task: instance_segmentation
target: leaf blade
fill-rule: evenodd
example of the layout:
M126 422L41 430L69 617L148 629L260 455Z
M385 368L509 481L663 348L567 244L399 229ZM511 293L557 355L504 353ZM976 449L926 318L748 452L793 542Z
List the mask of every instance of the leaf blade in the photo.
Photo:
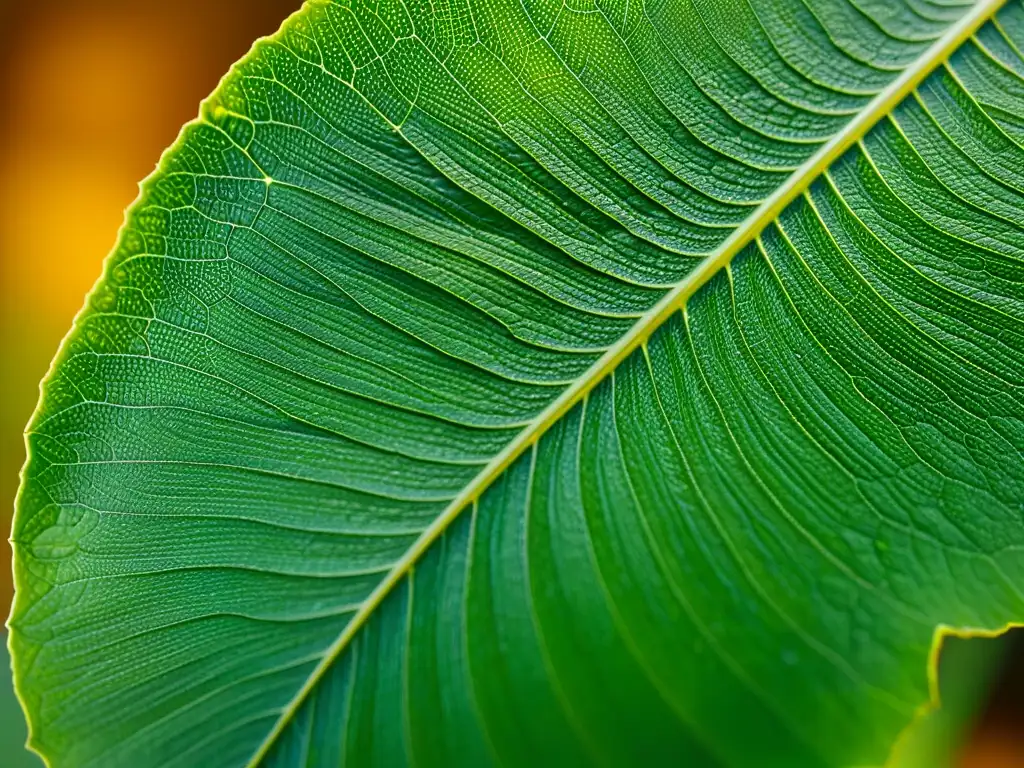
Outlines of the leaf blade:
M418 357L411 353L407 356L410 364L429 364L435 371L443 371L447 379L470 385L482 370L496 379L488 383L492 412L503 397L508 395L509 388L520 385L521 407L495 423L509 428L515 417L555 397L554 405L548 405L537 423L553 424L558 417L569 411L574 403L589 391L589 388L599 378L591 373L586 384L570 384L570 395L553 395L552 390L557 390L561 377L583 370L588 361L583 351L570 350L574 359L564 364L555 362L555 357L544 352L537 346L520 350L516 345L523 341L521 326L518 331L508 316L498 316L495 298L482 298L482 289L475 289L472 283L456 284L457 274L445 278L444 288L419 278L416 269L426 269L425 264L441 264L443 260L423 261L423 254L442 243L437 234L429 247L419 241L412 241L410 248L416 249L419 264L415 270L398 263L387 253L379 248L380 243L373 243L370 228L362 232L354 229L359 220L357 216L345 219L348 230L344 230L354 245L352 253L345 251L343 260L338 251L338 243L350 244L336 232L323 231L319 226L289 233L289 245L294 253L289 253L273 240L274 229L284 232L288 222L304 212L307 216L318 211L316 196L302 193L303 184L297 183L296 178L303 179L307 187L315 186L313 181L324 184L313 176L308 159L304 161L294 149L289 161L292 168L269 167L268 159L274 159L267 148L249 150L250 144L244 146L234 137L220 151L236 153L234 162L240 162L246 156L251 163L246 174L233 177L233 181L241 183L242 195L227 196L236 206L222 206L225 209L214 215L224 217L231 228L226 236L225 250L234 240L236 231L253 231L252 239L245 241L253 250L255 258L251 258L244 268L264 279L268 278L268 263L292 256L307 279L301 285L304 291L311 291L315 282L318 288L336 291L344 296L347 308L353 318L360 313L378 320L377 333L394 332L390 339L415 339L429 354L424 354L422 349L417 350ZM246 393L250 401L244 411L245 435L236 431L231 438L235 458L218 467L232 474L242 471L264 473L281 480L312 481L333 489L338 486L349 495L349 504L356 505L355 499L373 497L384 501L374 502L379 508L365 512L361 520L380 519L380 517L399 521L407 512L401 512L412 504L430 505L431 512L455 494L455 500L429 525L426 532L398 563L405 568L426 551L430 542L446 528L449 519L453 518L468 502L477 498L472 483L467 487L462 479L470 474L452 468L447 475L436 463L428 467L429 456L408 455L415 446L406 444L404 457L395 455L374 460L382 463L375 467L370 457L376 455L367 446L374 450L393 445L393 439L378 427L375 433L372 418L368 420L363 433L353 440L351 415L339 416L336 420L337 430L331 437L330 452L327 451L327 443L319 441L318 433L289 436L288 432L294 429L288 419L293 413L281 408L274 414L274 408L266 408L273 402L280 401L281 385L277 383L266 391L275 393L273 398L260 393ZM550 102L542 105L530 103L523 107L539 126L547 126L569 144L580 149L578 160L565 161L572 172L586 175L583 193L568 192L570 201L580 200L597 208L599 216L606 216L609 221L617 220L612 229L596 230L596 239L604 243L604 247L592 249L553 225L566 216L561 199L569 188L564 186L564 175L570 172L562 167L556 173L544 170L544 163L539 163L526 154L509 146L508 137L513 137L513 144L517 135L522 143L526 134L511 132L504 124L497 133L493 128L484 128L482 123L473 123L488 140L484 142L469 142L467 147L456 147L451 141L451 127L439 123L434 116L414 111L411 107L405 113L385 98L384 103L391 104L390 116L386 118L393 126L402 126L398 133L407 139L415 135L422 143L427 141L426 127L450 142L444 146L450 152L461 151L461 157L469 157L481 164L485 158L489 164L485 167L494 169L494 177L502 179L515 177L509 163L487 146L491 141L495 146L507 147L510 153L518 152L518 160L529 167L532 162L535 176L542 176L542 183L533 182L538 194L547 194L549 200L559 200L556 210L562 213L547 212L551 221L542 225L533 221L531 228L519 223L523 230L529 230L538 238L561 244L562 248L573 253L580 260L599 266L606 271L653 287L652 276L670 274L675 267L671 267L662 255L653 255L652 260L642 271L632 267L614 256L613 243L629 243L629 253L651 253L644 241L655 243L667 253L683 254L691 245L700 245L707 222L689 222L697 226L689 246L681 240L666 239L664 232L658 229L658 222L664 221L664 206L682 205L681 199L674 201L662 195L660 199L652 197L649 200L631 200L628 195L618 194L628 204L619 205L614 196L602 189L601 183L614 190L622 190L622 182L609 177L603 166L590 164L596 156L617 172L626 167L614 148L615 142L606 136L582 132L599 148L586 150L578 136L574 137L551 121L551 114L556 113L559 102ZM189 341L188 334L178 330L168 331L165 336L146 333L147 353L152 354L154 341L161 354L180 357L178 365L194 370L198 375L209 371L203 369L230 364L237 372L246 336L267 340L274 329L286 336L288 344L273 348L274 357L255 358L253 371L277 365L281 370L303 376L303 388L291 397L292 409L303 397L317 396L321 404L339 390L337 372L329 367L329 360L321 355L321 359L316 358L317 346L302 342L312 336L308 331L289 327L282 319L267 316L269 309L251 304L244 307L260 319L250 320L235 330L230 344L221 344L227 351L212 350L208 346ZM693 273L700 276L686 278L685 289L678 286L671 291L678 294L672 300L656 305L656 320L665 320L676 315L678 308L709 279L718 267L727 262L748 243L744 239L757 234L762 218L775 219L787 204L802 192L801 183L784 187L758 209L764 212L752 219L755 223L744 228L744 234L727 239L725 246L718 246L718 263L713 259L702 262ZM332 609L347 622L337 641L329 645L324 659L330 659L357 633L359 617L368 617L372 612L369 607L383 600L389 588L402 585L404 572L394 567L388 572L396 575L387 577L369 590L369 596L353 594L348 601L339 602L337 594L330 597L334 600ZM303 26L304 18L296 22L295 34L289 39L285 48L293 61L279 51L268 57L268 62L255 62L252 79L259 87L279 87L277 68L300 68L303 64L311 64L317 55L323 56L323 51L302 41L311 27ZM208 415L194 420L170 421L161 414L160 420L147 427L141 419L132 423L134 433L153 443L158 439L167 447L171 439L158 433L169 428L187 435L213 430L222 436L227 433L222 414ZM470 309L461 308L454 314L461 319L455 325L463 323L479 330L488 329L487 342L482 345L464 335L456 339L445 338L439 324L429 322L431 316L444 314L444 311L455 312L450 297L455 296L464 300ZM354 327L353 323L343 326L328 341L336 348L349 356L348 359L375 363L381 371L386 363L382 356L373 354L372 345L365 343L358 348L342 346L351 341L343 338ZM480 483L481 490L500 473L497 470L512 466L517 455L546 430L538 427L525 437L516 438L497 459L492 460L487 481ZM596 364L590 370L610 370L629 358L629 354L646 339L647 328L656 324L649 318L641 323L647 323L625 346L620 343L602 358L605 362ZM857 114L879 116L915 85L914 77L923 76L925 70L910 70L909 79L897 79L898 89L885 92L875 103L883 106ZM218 104L213 110L213 121L218 123L216 129L225 137L231 137L233 132L250 142L246 126L224 121L238 120L231 116L237 113ZM196 297L197 303L181 314L186 318L185 326L192 324L192 330L201 329L204 305L208 323L212 312L209 297ZM831 140L818 152L807 167L816 168L840 159L842 141ZM165 197L173 202L185 194L184 201L190 200L187 193L169 183L172 189L155 190L162 196L146 215L163 216L167 206L160 203ZM267 452L263 445L283 446L294 445L295 450L306 452L303 466L284 460L273 451ZM464 169L445 166L445 171L456 182L445 187L446 196L460 197L459 186L469 187ZM766 89L763 98L775 104L783 104L799 95L784 84L774 89ZM358 201L360 216L369 216L375 227L383 224L380 211L372 208L370 196L363 194ZM764 504L777 507L784 518L787 510L772 497L781 496L783 499L796 491L786 493L761 489ZM348 390L359 392L364 397L356 402L375 413L391 413L391 411L377 410L377 405L366 394L366 383L370 380L365 375L362 382L363 390L357 388ZM707 403L709 418L725 423L727 436L733 430L729 428L729 418L724 414L727 409L712 403ZM218 267L212 266L213 275L187 276L184 278L208 288L223 280L215 272ZM273 580L261 577L267 584L259 588L271 594L280 594L279 615L288 615L284 608L284 588L270 585ZM223 445L208 447L208 456L197 462L193 458L192 465L213 470L216 450L223 451ZM439 413L436 407L441 392L431 391L419 400L422 409L434 407L433 414ZM474 121L494 114L478 100L470 103ZM196 198L211 203L221 204L221 193L214 186ZM299 82L309 88L308 82L316 82L315 67L305 67ZM321 594L312 583L302 591L318 601L328 601L327 591ZM412 229L422 235L426 225L423 217L412 218L405 231ZM390 297L396 293L415 303L418 311L409 311ZM87 509L82 515L82 520L72 521L70 525L62 524L62 527L74 529L83 524L87 528L91 523ZM219 409L231 409L233 395L224 395L219 402L212 398ZM764 254L783 245L778 239L760 243ZM332 249L331 253L341 260L342 270L337 263L330 263L317 254ZM406 374L409 390L401 395L409 399L419 383ZM254 426L246 421L257 417L266 424L265 432L255 431ZM643 189L646 181L631 172L627 180ZM496 184L483 196L496 206ZM358 604L356 620L349 621L350 607L353 599ZM334 621L330 615L307 616L308 621ZM504 360L490 354L490 346L505 350ZM438 71L448 71L438 59L426 62ZM956 35L966 36L970 26L963 23L956 28ZM743 465L751 459L743 459L736 464L736 473L750 472ZM77 462L80 467L111 464L107 461ZM221 315L217 325L230 326L233 316ZM427 508L415 513L415 519L430 520ZM757 379L756 367L749 367L743 375L748 378ZM223 291L212 292L217 306L224 302ZM332 471L331 461L340 461L346 472ZM256 608L242 603L235 609L243 614ZM308 104L301 94L294 93L294 105ZM366 67L374 68L376 59L366 52ZM280 347L290 345L304 353L305 358ZM669 562L661 555L661 571L671 571ZM671 591L673 580L660 577L665 585L663 591ZM264 744L283 728L284 716ZM389 233L389 246L400 235L392 230L383 230ZM192 360L204 361L206 357L214 361L192 368ZM613 551L602 555L606 563L618 556ZM197 446L183 444L179 452L195 451ZM529 200L520 193L515 202L526 206ZM447 234L458 228L450 218L447 222ZM594 518L608 526L607 512ZM317 664L317 671L327 670L328 660ZM375 52L373 34L363 31ZM843 141L852 141L857 132L844 134ZM945 51L953 38L945 38L940 46ZM841 184L853 184L853 176L843 177ZM358 191L350 183L342 189L356 194ZM633 157L639 165L642 158L635 147ZM380 467L391 468L384 472L385 483L378 474ZM272 277L281 286L280 268ZM387 393L392 402L399 399L399 393ZM300 552L301 538L294 542L295 552ZM379 564L386 562L380 552L374 562ZM325 451L318 459L316 446L323 446ZM535 141L532 145L536 154L543 154L547 150L537 149ZM820 119L817 125L828 124L827 114ZM322 9L329 17L333 8L325 5ZM725 52L729 42L720 41L719 46ZM304 420L311 424L316 413L310 410L311 416ZM350 281L353 274L361 275L356 284ZM297 305L304 312L311 312L308 305ZM337 139L337 128L330 128L332 138ZM765 272L760 280L770 281L772 278ZM312 687L308 682L299 690L308 691ZM394 269L380 272L380 264ZM296 573L288 574L294 585L296 582ZM437 439L438 444L446 443L447 436ZM640 485L650 491L651 481ZM733 340L735 351L744 348ZM614 132L615 121L605 128ZM273 114L267 117L268 125L274 122ZM808 182L811 181L805 172L800 178ZM293 139L283 143L283 146L293 146ZM669 161L658 157L658 164L663 164ZM316 316L320 322L326 316L322 313ZM259 174L272 180L268 185ZM812 126L817 117L807 118ZM334 383L334 390L322 386ZM296 178L288 178L288 173L298 174ZM340 553L332 546L331 551L336 556ZM344 450L337 450L339 442L344 445ZM331 303L339 300L331 293ZM173 208L165 218L172 219ZM230 275L234 286L237 275ZM349 278L349 284L344 285L343 278ZM143 339L141 331L132 331ZM354 403L351 413L359 409ZM390 144L389 150L400 151ZM343 214L336 211L333 213L340 218ZM651 541L642 546L655 546ZM138 458L129 458L130 462L137 462ZM614 217L607 212L614 208ZM323 120L323 116L316 116L313 119ZM230 102L230 92L224 98ZM432 163L441 155L435 154ZM251 300L254 292L245 297ZM122 443L130 444L123 436ZM552 161L549 153L545 161ZM753 287L747 291L755 295ZM505 742L507 750L512 742ZM67 542L58 542L67 548ZM477 391L488 389L478 386ZM134 574L136 577L144 576L142 573ZM471 302L465 297L474 296ZM722 350L728 349L723 346L716 347ZM864 117L863 126L869 121ZM740 455L747 455L741 448ZM217 113L217 107L225 111ZM238 445L245 444L244 451ZM740 401L741 393L735 394ZM299 562L296 554L292 559ZM419 184L421 190L427 185ZM318 635L324 639L328 634ZM401 20L392 22L401 25ZM735 54L735 43L733 43L733 54ZM312 339L322 343L323 339ZM88 530L80 535L87 536ZM474 183L481 183L478 177ZM387 371L394 377L394 371ZM273 203L268 209L267 202ZM605 434L607 429L597 434ZM258 380L255 383L266 384ZM681 405L677 409L685 410Z

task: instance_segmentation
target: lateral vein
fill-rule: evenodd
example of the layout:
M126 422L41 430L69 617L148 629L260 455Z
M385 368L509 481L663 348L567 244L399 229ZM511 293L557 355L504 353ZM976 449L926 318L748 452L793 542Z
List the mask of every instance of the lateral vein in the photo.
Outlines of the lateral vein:
M672 315L683 308L689 298L723 268L834 162L860 139L995 14L1006 0L980 0L967 13L847 123L845 127L791 174L785 182L747 217L718 248L706 257L633 325L628 332L529 424L473 478L395 564L364 602L300 689L284 709L275 725L250 759L247 768L255 768L263 759L316 684L391 591L464 509L475 501L507 468L545 433L547 429L579 402L630 354L643 344Z

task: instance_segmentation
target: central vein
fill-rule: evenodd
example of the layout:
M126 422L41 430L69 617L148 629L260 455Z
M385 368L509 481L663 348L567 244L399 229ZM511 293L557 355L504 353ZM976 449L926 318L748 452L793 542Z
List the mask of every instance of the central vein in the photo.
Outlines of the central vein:
M465 508L479 497L503 472L556 422L582 399L671 316L682 309L688 299L724 267L793 201L806 190L815 179L912 91L1004 4L1005 0L981 0L882 91L840 131L803 164L769 197L746 218L717 249L706 257L680 282L670 290L582 375L528 425L475 476L396 563L365 601L286 708L249 763L249 768L257 766L309 693L392 589Z

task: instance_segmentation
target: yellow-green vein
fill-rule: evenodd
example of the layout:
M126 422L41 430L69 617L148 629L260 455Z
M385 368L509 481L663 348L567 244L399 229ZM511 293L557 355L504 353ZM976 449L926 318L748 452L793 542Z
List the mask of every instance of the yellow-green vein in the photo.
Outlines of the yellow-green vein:
M1005 0L980 1L882 91L837 134L804 163L768 198L740 224L724 242L636 322L625 335L528 425L476 475L395 564L364 602L344 630L326 652L303 686L283 710L278 720L248 762L250 767L258 765L327 669L340 655L395 585L409 572L413 565L444 532L461 511L473 502L528 448L599 383L671 316L685 305L686 301L748 244L825 170L923 81L1004 4Z

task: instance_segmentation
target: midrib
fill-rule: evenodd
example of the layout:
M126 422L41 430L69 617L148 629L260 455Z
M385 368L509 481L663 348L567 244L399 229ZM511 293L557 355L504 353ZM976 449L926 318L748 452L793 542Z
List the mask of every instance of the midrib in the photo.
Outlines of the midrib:
M968 12L882 91L837 134L804 163L768 198L745 219L722 244L636 322L625 335L528 425L498 454L473 479L421 535L367 598L289 704L250 760L248 768L254 768L264 757L307 696L392 589L408 572L411 567L444 532L452 521L559 419L584 397L673 314L682 309L688 299L724 267L818 177L827 167L864 136L871 127L887 114L1003 5L1006 0L979 0Z

